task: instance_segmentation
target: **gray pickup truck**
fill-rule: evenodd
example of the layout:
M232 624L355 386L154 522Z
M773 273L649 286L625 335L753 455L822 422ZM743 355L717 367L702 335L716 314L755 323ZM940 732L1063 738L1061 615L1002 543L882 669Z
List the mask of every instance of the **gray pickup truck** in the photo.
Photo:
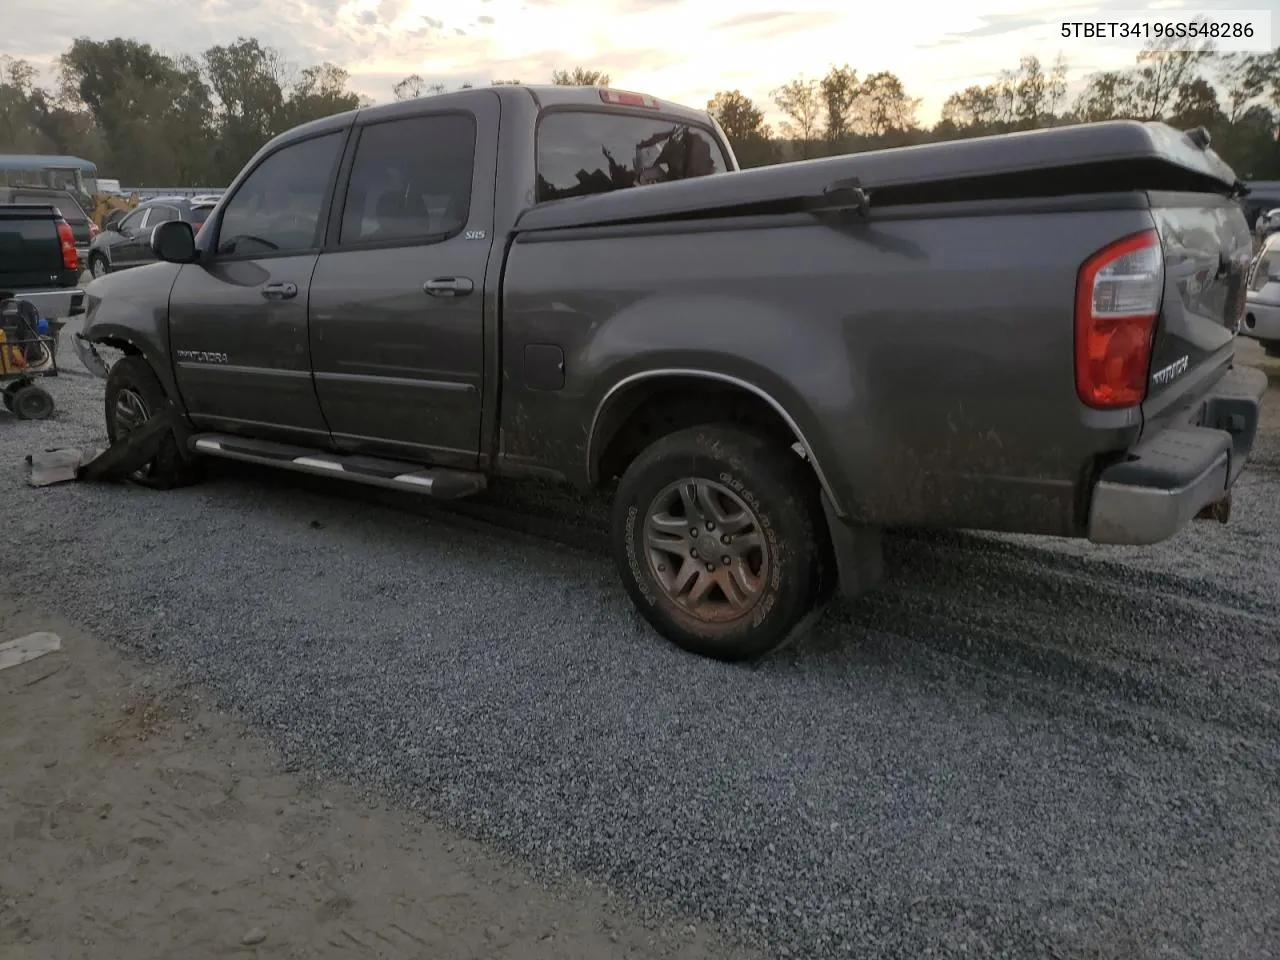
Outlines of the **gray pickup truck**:
M1233 361L1252 248L1234 173L1209 148L1205 132L1120 121L742 170L710 116L638 94L596 89L501 86L369 108L317 121L277 137L249 162L197 235L179 221L160 226L151 243L161 262L90 283L81 354L106 380L106 426L114 439L165 409L179 423L137 479L160 488L187 481L199 456L231 458L447 498L477 494L496 481L538 478L612 493L614 557L628 593L656 630L685 649L726 660L755 657L797 634L836 590L857 595L882 575L880 531L888 526L974 528L1144 545L1167 539L1196 516L1224 514L1254 440L1265 377ZM93 346L101 342L127 354L108 369Z

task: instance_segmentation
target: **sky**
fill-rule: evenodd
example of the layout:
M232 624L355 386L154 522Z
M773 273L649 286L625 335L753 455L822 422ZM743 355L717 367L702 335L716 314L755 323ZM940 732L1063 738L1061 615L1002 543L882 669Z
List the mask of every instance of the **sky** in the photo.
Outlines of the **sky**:
M132 36L171 54L193 53L247 34L279 49L300 67L329 59L349 69L352 87L376 101L390 100L393 83L414 72L431 82L488 84L492 79L549 82L552 70L580 65L606 70L613 85L700 107L718 90L738 89L767 108L771 89L799 75L818 77L830 66L848 64L864 75L884 69L898 74L911 95L921 98L920 121L931 124L948 94L972 84L988 83L1025 54L1036 54L1047 64L1061 52L1067 59L1072 92L1090 72L1132 64L1136 50L1132 45L1060 38L1062 20L1115 20L1118 11L1177 8L1198 11L1267 10L1280 28L1280 0L1096 0L978 0L943 2L858 3L854 0L492 0L95 0L81 5L50 4L47 0L2 0L9 28L0 35L0 53L26 58L51 75L58 55L76 37Z

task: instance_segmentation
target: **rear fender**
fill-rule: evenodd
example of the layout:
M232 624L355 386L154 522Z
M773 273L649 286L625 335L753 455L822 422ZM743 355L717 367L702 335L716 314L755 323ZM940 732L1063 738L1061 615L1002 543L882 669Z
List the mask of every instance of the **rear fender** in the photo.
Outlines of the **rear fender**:
M656 294L622 309L599 326L582 349L575 367L592 414L583 453L589 482L593 480L602 441L599 430L612 404L623 402L629 390L664 377L695 377L727 384L752 393L769 404L791 429L839 516L845 515L844 498L822 466L833 461L818 420L820 410L852 410L857 402L855 385L859 378L849 366L849 354L836 329L808 322L773 303L752 302L728 295Z

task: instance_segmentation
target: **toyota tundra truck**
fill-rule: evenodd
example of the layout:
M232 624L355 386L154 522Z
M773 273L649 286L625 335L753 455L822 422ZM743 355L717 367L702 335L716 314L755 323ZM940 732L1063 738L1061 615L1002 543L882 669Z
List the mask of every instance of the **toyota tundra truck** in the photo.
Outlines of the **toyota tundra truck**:
M360 109L307 124L273 139L242 170L197 235L182 221L160 225L151 242L160 262L91 282L80 351L105 381L107 431L116 439L165 411L175 424L136 479L157 488L188 482L202 457L227 458L443 498L477 495L499 482L558 481L612 497L612 549L625 590L658 633L692 652L731 661L759 656L798 634L835 591L856 596L882 576L881 530L894 527L969 528L1142 545L1169 539L1199 515L1221 518L1254 441L1265 377L1234 359L1252 243L1238 200L1245 189L1199 129L1183 133L1162 124L1114 121L739 170L725 135L707 113L613 89L501 86ZM124 351L108 369L96 345Z

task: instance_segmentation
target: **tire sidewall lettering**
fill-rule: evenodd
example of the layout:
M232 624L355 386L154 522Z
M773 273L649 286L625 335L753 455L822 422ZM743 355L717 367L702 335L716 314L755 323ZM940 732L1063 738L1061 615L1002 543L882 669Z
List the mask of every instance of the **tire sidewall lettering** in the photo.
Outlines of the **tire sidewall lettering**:
M647 603L653 606L657 604L658 598L651 588L648 578L640 565L636 547L636 530L639 511L637 506L633 504L628 507L624 548L627 558L628 567L631 573L633 580Z
M758 627L770 613L777 601L777 595L782 586L784 559L784 552L780 543L776 526L757 495L732 472L721 470L717 479L737 494L753 512L767 541L772 562L768 588L765 595L751 613L752 627Z

